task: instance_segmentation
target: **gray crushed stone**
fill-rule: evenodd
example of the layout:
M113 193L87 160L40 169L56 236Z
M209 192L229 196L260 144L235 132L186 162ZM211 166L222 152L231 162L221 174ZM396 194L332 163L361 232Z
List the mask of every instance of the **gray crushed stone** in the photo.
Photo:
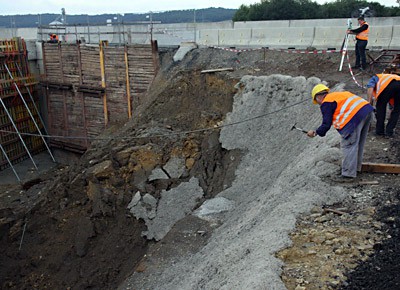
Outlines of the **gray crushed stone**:
M221 192L217 197L229 200L233 208L223 213L221 217L221 226L214 231L206 246L194 255L175 260L155 273L136 273L125 282L121 289L272 289L286 289L280 278L282 263L279 259L275 258L274 253L290 244L289 233L294 229L297 216L317 205L333 203L343 199L347 194L343 188L332 186L323 181L325 177L338 170L338 161L342 156L337 146L340 136L332 128L324 138L309 138L301 132L290 128L296 123L300 128L314 129L321 123L319 107L311 104L310 93L313 86L321 81L317 78L294 77L279 75L257 77L246 76L241 79L241 90L236 94L232 112L227 115L225 124L241 122L237 125L224 127L221 132L220 141L225 149L242 149L245 154L236 172L236 177L231 187ZM164 213L163 218L167 218L169 213Z

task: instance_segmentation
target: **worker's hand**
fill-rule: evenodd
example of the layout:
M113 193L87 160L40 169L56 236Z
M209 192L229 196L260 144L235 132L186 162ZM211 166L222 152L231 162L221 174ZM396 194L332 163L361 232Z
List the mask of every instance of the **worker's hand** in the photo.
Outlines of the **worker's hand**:
M371 97L370 99L369 97L369 102L371 106L374 106L375 100L375 98Z
M311 138L315 137L316 136L317 136L316 132L314 130L310 130L307 132L307 136Z

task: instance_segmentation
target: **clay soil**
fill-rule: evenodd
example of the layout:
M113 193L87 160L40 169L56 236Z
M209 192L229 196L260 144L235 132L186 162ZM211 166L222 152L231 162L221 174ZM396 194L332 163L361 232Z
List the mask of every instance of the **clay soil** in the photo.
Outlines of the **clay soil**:
M232 181L241 152L227 152L218 142L219 130L198 130L218 125L231 110L236 83L245 75L261 75L280 74L321 78L331 86L344 82L347 90L365 96L364 87L372 73L382 72L383 66L375 65L365 72L356 71L355 82L346 64L342 72L338 71L341 55L337 53L304 54L270 50L239 51L235 52L209 48L192 50L181 62L175 63L171 60L175 50L168 49L160 51L161 69L145 101L135 112L133 120L125 124L114 124L101 136L110 139L94 142L91 147L78 161L71 164L61 164L36 179L24 180L23 184L2 184L0 195L0 225L1 241L0 284L2 289L116 289L132 272L149 271L149 265L160 266L163 261L185 253L195 252L206 243L213 230L199 219L191 217L181 220L161 242L147 241L141 234L145 229L144 223L132 217L126 209L136 191L148 192L157 198L162 190L173 188L194 176L198 178L207 198L212 198ZM400 284L399 271L400 247L399 218L400 178L394 174L362 173L360 182L348 184L349 196L342 203L314 209L311 213L299 217L296 230L292 234L293 246L276 254L286 263L281 276L288 289L398 289ZM372 129L366 146L365 161L381 163L400 163L400 136L398 131L392 139L374 137ZM153 169L166 163L172 155L185 158L187 171L181 177L163 182L149 181L148 177ZM233 67L233 71L204 74L201 70ZM165 135L178 131L194 131L188 134L149 138L144 136ZM373 58L380 52L370 52ZM188 232L194 233L188 240Z

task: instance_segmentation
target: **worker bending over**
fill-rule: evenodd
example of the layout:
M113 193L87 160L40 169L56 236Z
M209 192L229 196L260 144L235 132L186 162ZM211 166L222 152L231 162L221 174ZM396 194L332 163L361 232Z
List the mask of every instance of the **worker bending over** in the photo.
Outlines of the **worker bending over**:
M399 118L400 112L400 76L392 74L375 74L369 81L367 85L367 92L368 100L372 106L376 100L376 129L375 131L377 135L385 135L389 137L393 136L395 128L397 124ZM385 129L386 109L389 101L393 107Z
M348 91L340 92L334 92L330 93L330 89L323 84L318 84L313 89L311 95L314 104L319 104L323 119L321 125L315 130L308 131L307 136L314 137L318 135L324 137L332 125L333 125L341 135L341 147L343 154L341 173L340 177L335 180L339 182L346 182L351 181L357 176L357 172L361 172L364 146L372 116L373 108L366 100Z

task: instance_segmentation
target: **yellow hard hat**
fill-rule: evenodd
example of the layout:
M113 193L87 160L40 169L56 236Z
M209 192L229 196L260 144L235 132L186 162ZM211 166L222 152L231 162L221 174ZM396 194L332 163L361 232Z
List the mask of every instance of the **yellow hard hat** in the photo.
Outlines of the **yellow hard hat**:
M317 101L315 99L316 95L322 92L326 91L328 93L330 89L325 85L323 84L317 84L312 90L311 96L312 95L313 104L317 104Z

